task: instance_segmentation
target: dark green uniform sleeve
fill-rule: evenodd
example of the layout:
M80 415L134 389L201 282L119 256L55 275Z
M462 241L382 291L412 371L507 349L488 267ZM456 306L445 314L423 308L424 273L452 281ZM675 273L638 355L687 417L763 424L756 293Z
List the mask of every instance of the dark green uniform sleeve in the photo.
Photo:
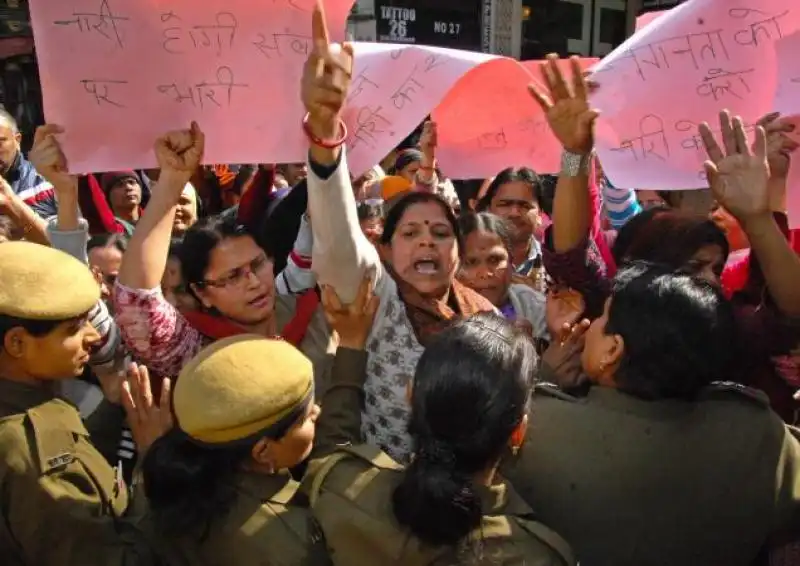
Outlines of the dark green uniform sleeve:
M316 424L315 445L311 457L313 459L325 457L335 451L338 446L360 443L361 433L361 413L363 409L364 398L363 387L366 377L367 352L340 347L337 350L331 377L331 383L321 402L322 412Z

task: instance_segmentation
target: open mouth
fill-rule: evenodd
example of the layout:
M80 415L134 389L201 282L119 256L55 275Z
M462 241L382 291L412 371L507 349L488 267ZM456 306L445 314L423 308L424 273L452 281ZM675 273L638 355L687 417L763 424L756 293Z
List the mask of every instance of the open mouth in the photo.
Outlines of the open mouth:
M438 259L430 257L420 259L414 262L414 269L418 274L425 275L435 275L439 273L441 265Z
M270 297L270 293L265 294L261 295L250 301L248 303L249 306L255 308L261 308L266 307L269 303Z

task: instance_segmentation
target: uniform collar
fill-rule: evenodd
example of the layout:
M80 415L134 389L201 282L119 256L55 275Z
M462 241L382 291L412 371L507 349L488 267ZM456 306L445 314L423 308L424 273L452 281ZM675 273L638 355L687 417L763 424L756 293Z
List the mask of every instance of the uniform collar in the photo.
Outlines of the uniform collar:
M503 480L497 479L493 485L489 486L478 486L477 491L481 499L482 510L484 515L506 515L523 516L531 513L531 509L521 498L509 483Z
M57 382L47 382L40 385L34 385L21 383L0 378L0 416L6 416L12 414L22 413L32 408L54 399L58 397L56 388Z
M585 402L594 403L608 410L653 418L668 418L691 411L694 407L693 403L685 400L671 399L649 401L638 398L611 387L592 385Z

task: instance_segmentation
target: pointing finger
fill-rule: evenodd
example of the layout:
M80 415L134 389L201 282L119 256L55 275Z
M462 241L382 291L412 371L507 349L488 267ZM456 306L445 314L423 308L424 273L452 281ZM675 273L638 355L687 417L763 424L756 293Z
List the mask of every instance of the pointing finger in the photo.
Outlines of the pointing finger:
M329 49L330 39L325 17L325 13L323 0L317 0L312 15L312 35L315 47L318 51L318 55L327 55Z

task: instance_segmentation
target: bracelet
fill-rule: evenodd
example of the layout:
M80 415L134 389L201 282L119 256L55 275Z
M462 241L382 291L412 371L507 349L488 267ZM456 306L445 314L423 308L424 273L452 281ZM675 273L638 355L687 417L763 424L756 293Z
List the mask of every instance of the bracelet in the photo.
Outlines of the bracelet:
M313 144L326 149L334 149L343 145L347 139L348 131L345 122L340 119L339 122L341 135L338 139L330 140L324 140L316 136L312 131L308 121L310 114L306 114L302 122L303 129L310 142Z
M589 175L591 160L593 156L593 152L586 154L579 154L573 153L567 150L563 150L561 157L561 168L560 175L567 177L576 177L580 175Z

